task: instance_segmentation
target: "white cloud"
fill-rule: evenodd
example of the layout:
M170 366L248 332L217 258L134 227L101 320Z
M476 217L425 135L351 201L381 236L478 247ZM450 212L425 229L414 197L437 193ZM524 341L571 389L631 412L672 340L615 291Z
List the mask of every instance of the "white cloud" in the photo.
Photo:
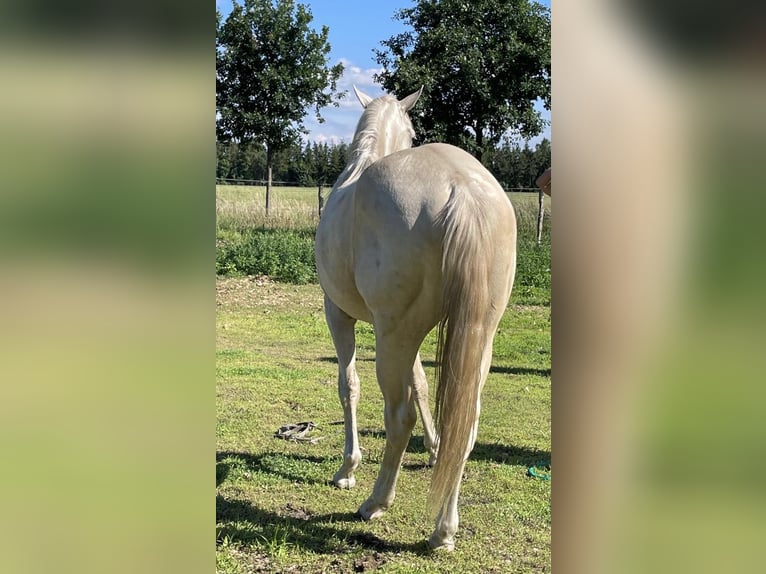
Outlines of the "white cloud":
M385 93L381 86L374 81L374 75L381 72L383 68L369 68L363 69L355 65L349 60L341 57L340 61L344 66L344 73L338 84L339 90L346 90L347 94L345 99L341 101L341 107L350 108L356 110L360 109L359 104L353 92L353 86L373 97L378 97Z
M380 68L362 68L345 58L339 60L344 66L344 72L338 83L338 91L346 91L346 95L340 102L340 107L329 106L322 109L321 114L326 121L320 125L312 115L307 117L304 123L310 134L303 139L310 141L339 143L340 141L351 142L358 120L361 115L362 109L353 91L353 85L372 97L379 97L385 93L380 85L376 84L373 78L374 74L379 73Z

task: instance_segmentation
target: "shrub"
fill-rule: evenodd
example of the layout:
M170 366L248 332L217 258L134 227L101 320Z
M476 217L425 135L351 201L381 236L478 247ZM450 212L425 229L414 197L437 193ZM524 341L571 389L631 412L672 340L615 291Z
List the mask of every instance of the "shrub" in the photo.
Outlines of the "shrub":
M220 275L238 276L245 275L266 275L276 280L297 284L311 283L317 279L314 259L314 240L312 234L293 230L273 230L259 229L243 231L223 230L219 228L217 239L216 262L216 272Z
M514 284L512 302L526 304L550 305L551 279L551 246L549 234L544 234L542 243L538 245L534 239L519 238L517 246L517 266Z

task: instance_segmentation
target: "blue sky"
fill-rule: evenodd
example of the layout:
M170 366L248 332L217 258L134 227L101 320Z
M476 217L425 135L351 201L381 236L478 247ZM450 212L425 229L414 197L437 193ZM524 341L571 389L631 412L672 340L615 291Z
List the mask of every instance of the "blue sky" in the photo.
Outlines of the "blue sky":
M384 93L380 86L373 81L372 76L379 68L374 58L373 49L380 48L379 42L407 29L402 23L393 19L394 14L398 9L411 7L416 3L412 0L397 0L364 2L360 0L297 0L310 7L316 26L327 25L329 29L329 41L331 46L330 63L344 62L345 71L338 88L349 92L338 108L332 107L324 108L321 113L326 121L320 125L310 113L303 123L309 131L308 140L321 142L328 141L351 141L356 124L361 113L361 108L353 93L352 84L374 98ZM232 8L232 0L216 0L216 6L225 18ZM543 137L550 139L550 125L543 135L529 142L533 147ZM540 106L545 118L550 120L550 114ZM540 3L550 7L550 0L540 0Z

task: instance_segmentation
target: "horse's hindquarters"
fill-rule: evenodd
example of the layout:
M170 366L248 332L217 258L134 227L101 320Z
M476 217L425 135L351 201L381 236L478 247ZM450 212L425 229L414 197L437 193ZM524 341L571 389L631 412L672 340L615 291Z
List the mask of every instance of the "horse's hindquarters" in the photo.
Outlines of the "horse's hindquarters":
M326 295L341 309L352 318L372 322L371 314L357 288L354 274L352 220L353 188L333 190L318 226L315 243L315 255L319 282Z

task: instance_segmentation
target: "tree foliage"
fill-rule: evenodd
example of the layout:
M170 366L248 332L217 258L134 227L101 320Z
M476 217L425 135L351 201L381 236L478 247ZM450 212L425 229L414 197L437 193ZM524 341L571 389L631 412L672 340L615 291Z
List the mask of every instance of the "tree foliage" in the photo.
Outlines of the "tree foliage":
M242 144L255 143L265 147L267 174L267 210L269 200L270 174L275 154L295 144L306 131L302 123L310 108L314 109L318 121L322 121L319 108L336 103L342 94L336 94L337 84L343 70L342 64L328 66L329 43L327 26L317 32L311 27L312 15L308 8L291 0L244 0L244 5L235 3L229 16L222 23L220 13L216 12L217 30L216 41L216 133L218 142L234 141Z
M546 123L533 105L539 98L550 110L550 11L532 0L418 0L416 7L399 10L394 17L413 29L382 41L383 50L375 50L377 61L383 70L375 77L387 90L401 97L425 85L420 108L426 111L412 118L419 142L441 141L460 146L480 158L487 149L494 148L509 132L527 139L540 134Z
M551 165L551 149L549 140L543 139L533 150L527 143L523 146L513 145L507 140L500 147L488 150L484 154L484 163L506 191L521 190L536 190L535 180Z
M303 144L297 143L276 153L273 162L273 176L276 181L301 186L332 185L344 169L349 154L349 145L343 142L333 144L312 142ZM485 151L483 162L506 190L535 189L535 180L551 163L551 149L549 140L543 139L534 149L505 141L501 146ZM216 177L233 183L246 180L266 180L266 155L262 146L217 142L217 166Z

